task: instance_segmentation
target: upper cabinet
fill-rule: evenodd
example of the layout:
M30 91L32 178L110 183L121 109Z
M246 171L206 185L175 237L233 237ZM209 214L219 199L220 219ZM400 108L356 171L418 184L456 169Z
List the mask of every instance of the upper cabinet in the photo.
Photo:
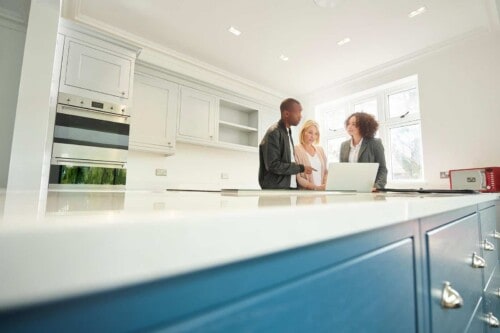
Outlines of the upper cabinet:
M134 82L134 90L129 149L134 150L139 150L171 155L175 153L176 131L179 85L175 83L156 77L136 72Z
M59 87L59 91L94 99L99 100L129 105L133 89L133 78L135 61L140 49L137 47L117 39L67 21L62 21L62 25L59 30L64 39L64 47L62 57L61 73Z
M67 38L64 50L64 73L61 85L80 88L122 98L129 98L131 83L131 74L133 70L133 59L125 57L107 50L100 49L94 46Z
M177 139L184 142L252 152L256 152L261 135L261 123L260 119L263 107L257 104L238 97L208 89L196 89L181 85L180 92L180 102L177 132Z
M217 97L213 95L191 88L182 86L180 92L181 96L177 132L177 137L184 141L195 143L207 143L216 141L215 124L216 109Z

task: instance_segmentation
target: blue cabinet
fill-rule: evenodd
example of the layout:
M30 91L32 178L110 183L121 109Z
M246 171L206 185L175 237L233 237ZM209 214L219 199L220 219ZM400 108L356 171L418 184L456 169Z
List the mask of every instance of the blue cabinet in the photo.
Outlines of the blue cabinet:
M171 326L164 327L163 332L342 332L416 332L417 315L415 285L415 270L413 260L414 243L411 237L351 259L340 264L331 266L300 278L291 280L276 287L264 290L226 306L207 312Z
M193 273L131 287L23 309L16 309L7 313L0 313L0 332L53 332L60 331L83 332L125 332L134 331L197 332L321 332L344 331L367 332L379 331L390 332L417 332L419 325L419 305L416 288L419 268L415 261L415 253L419 250L417 222L411 221L390 227L274 254Z

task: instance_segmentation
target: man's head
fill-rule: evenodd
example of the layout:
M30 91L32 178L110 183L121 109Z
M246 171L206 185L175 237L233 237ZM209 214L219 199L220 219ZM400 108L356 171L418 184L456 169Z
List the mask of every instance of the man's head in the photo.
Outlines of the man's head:
M291 98L287 98L280 104L281 118L287 127L298 125L301 119L302 106L301 106L300 102L295 99Z

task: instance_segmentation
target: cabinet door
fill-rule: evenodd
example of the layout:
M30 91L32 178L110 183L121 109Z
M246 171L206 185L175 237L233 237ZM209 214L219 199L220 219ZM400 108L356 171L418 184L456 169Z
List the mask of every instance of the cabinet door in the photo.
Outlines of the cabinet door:
M178 124L177 133L179 137L187 139L189 141L198 141L201 143L215 141L215 118L216 104L217 100L215 96L211 95L186 87L181 87L181 103L179 111Z
M426 233L428 251L430 286L431 323L433 332L459 332L465 329L482 295L483 275L484 268L478 268L472 267L472 261L473 251L480 256L481 250L479 243L479 223L477 214L473 214L430 231ZM458 292L463 299L463 306L456 308L443 308L441 301L445 282L450 282L452 288Z
M415 273L412 239L406 239L331 267L289 282L276 288L255 294L251 297L190 319L177 325L163 328L162 332L350 332L416 332L417 312L416 308Z
M69 86L81 88L123 98L129 98L131 69L133 61L128 58L106 50L79 43L68 38L65 48L63 61L65 66L65 71L63 75L63 84Z
M479 211L480 218L481 232L481 242L483 249L483 254L486 261L485 274L485 284L489 281L494 268L496 266L498 259L498 247L497 240L493 237L496 229L496 208L497 207L493 206Z
M130 145L130 149L141 150L170 154L174 153L175 145L175 138L179 85L165 80L136 73L135 76L134 88L133 109L131 120Z
M489 324L487 316L490 312L496 319L500 319L500 265L497 264L491 276L485 289L485 298L484 313L483 317L487 327L487 331L492 333L500 331L500 329ZM495 319L489 318L490 321L494 321Z

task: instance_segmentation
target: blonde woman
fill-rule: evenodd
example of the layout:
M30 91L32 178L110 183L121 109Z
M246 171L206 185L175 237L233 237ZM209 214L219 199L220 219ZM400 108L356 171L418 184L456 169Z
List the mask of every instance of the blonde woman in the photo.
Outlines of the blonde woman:
M312 167L314 171L310 174L302 173L297 174L297 181L299 189L316 190L325 190L325 186L327 179L327 175L328 171L327 166L327 161L325 153L323 149L319 144L319 140L320 136L318 123L312 120L308 120L303 125L300 132L300 144L295 147L295 159L297 163Z

